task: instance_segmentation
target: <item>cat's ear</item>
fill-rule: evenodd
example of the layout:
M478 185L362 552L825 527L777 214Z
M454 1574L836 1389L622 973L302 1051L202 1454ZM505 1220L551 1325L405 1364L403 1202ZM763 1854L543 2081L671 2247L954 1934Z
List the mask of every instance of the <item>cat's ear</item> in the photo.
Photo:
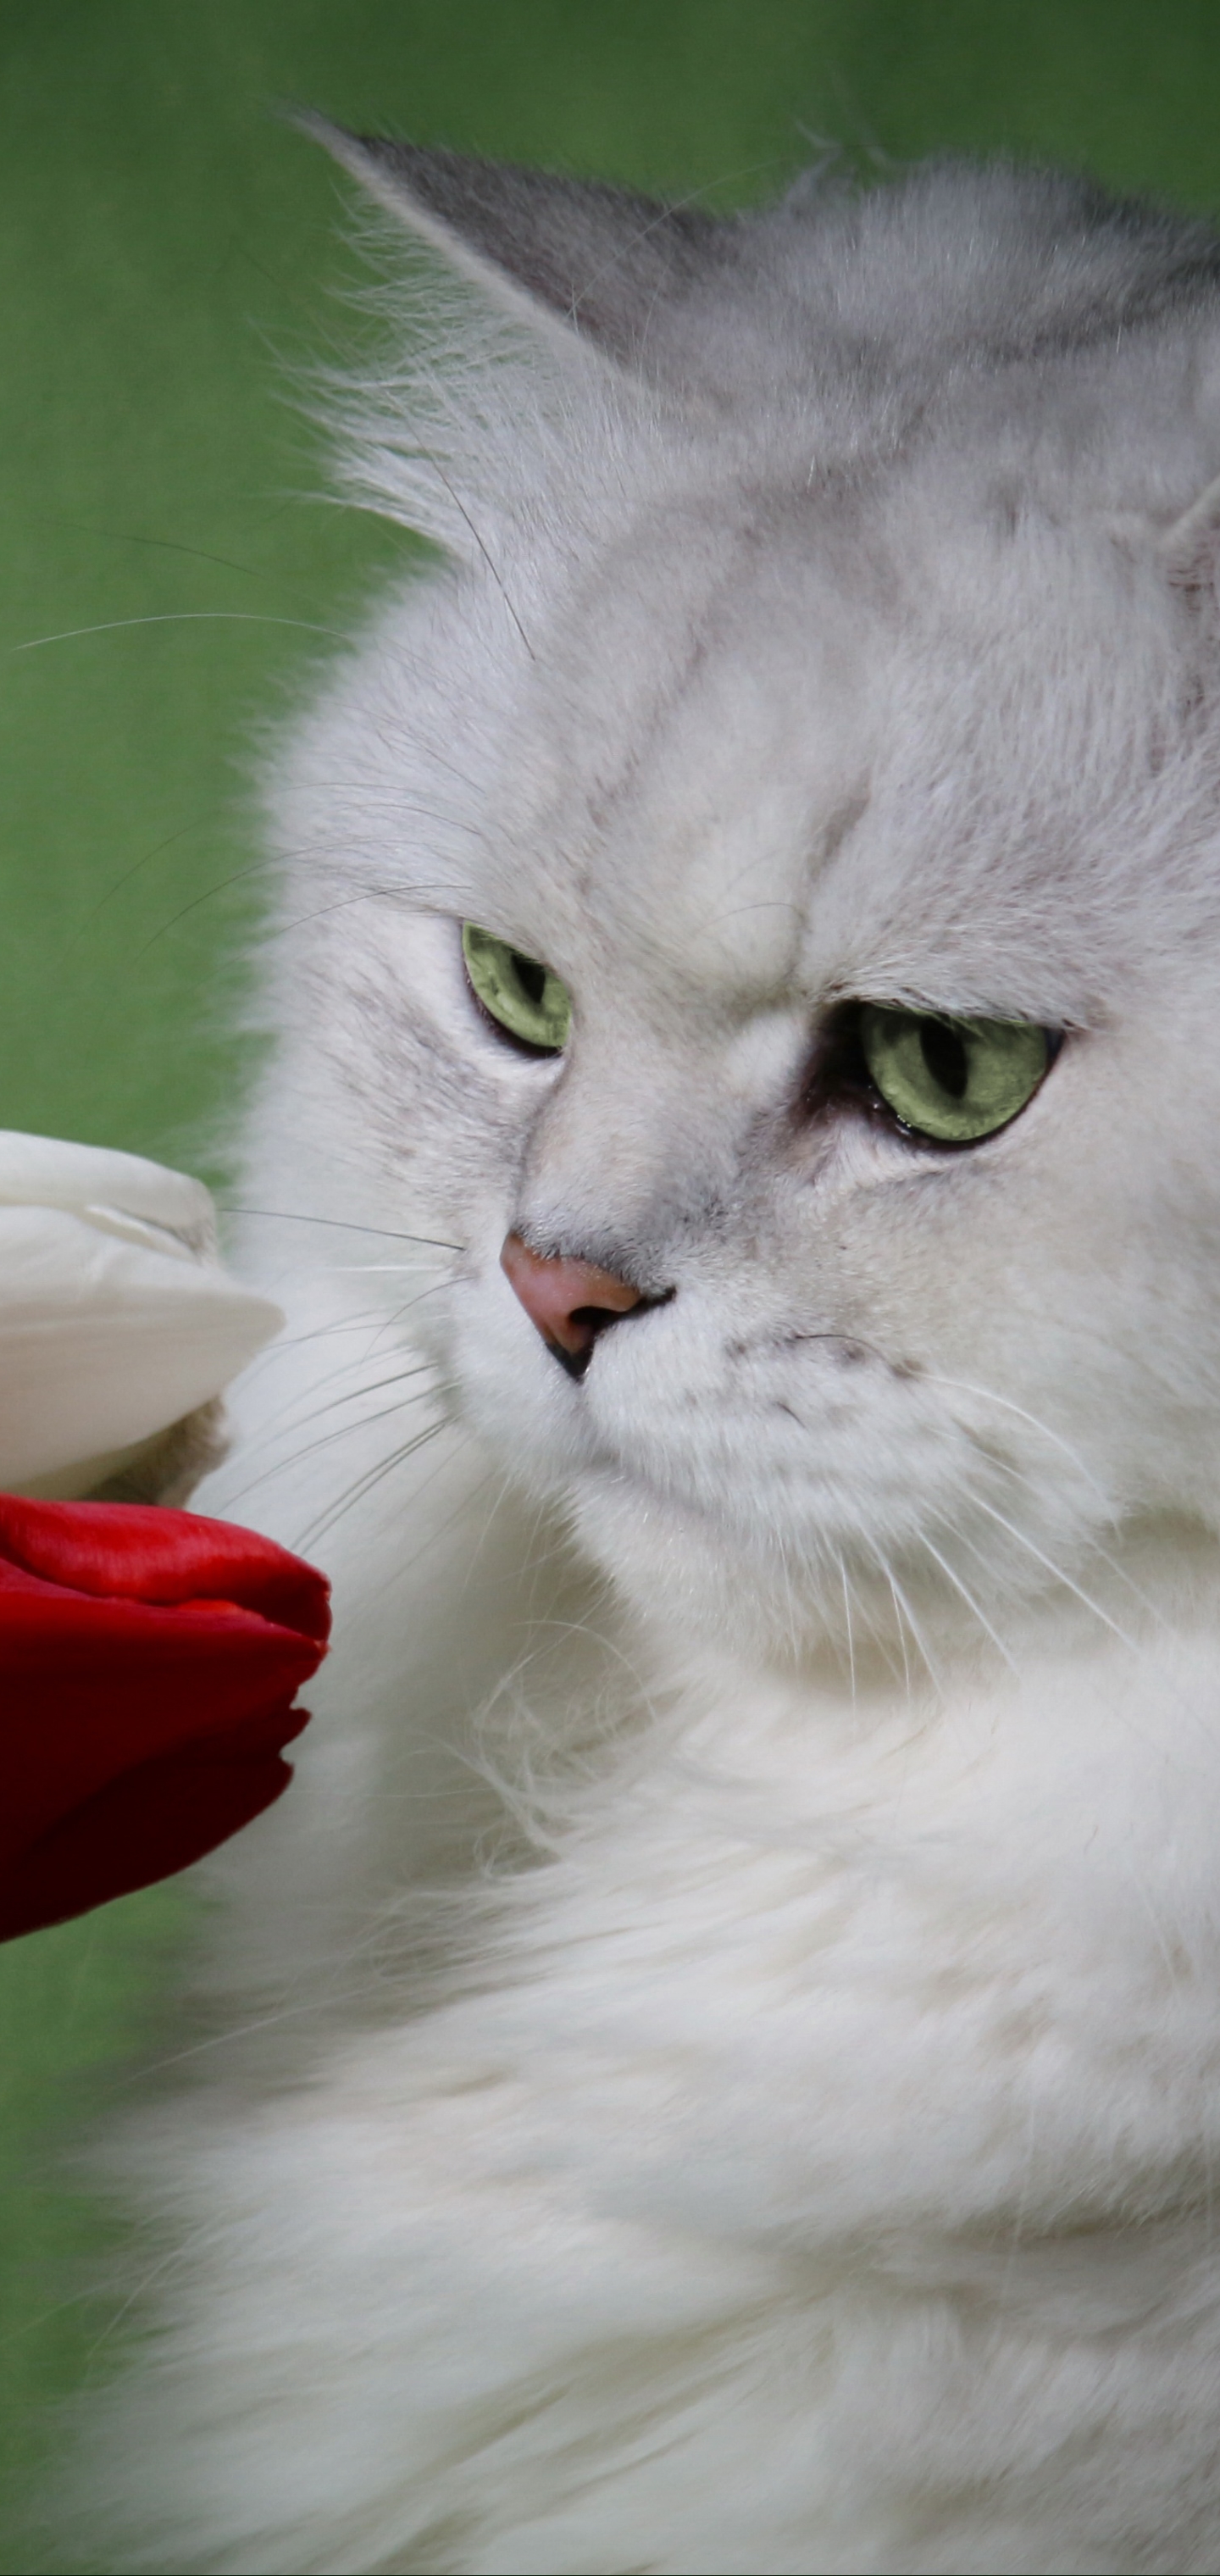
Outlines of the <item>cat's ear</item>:
M1173 586L1214 602L1220 587L1220 477L1215 478L1198 497L1158 538L1157 551Z
M616 187L349 132L311 114L295 120L357 178L382 206L500 306L548 331L573 332L622 366L646 366L646 345L667 304L681 298L716 255L731 225L689 207L672 207Z

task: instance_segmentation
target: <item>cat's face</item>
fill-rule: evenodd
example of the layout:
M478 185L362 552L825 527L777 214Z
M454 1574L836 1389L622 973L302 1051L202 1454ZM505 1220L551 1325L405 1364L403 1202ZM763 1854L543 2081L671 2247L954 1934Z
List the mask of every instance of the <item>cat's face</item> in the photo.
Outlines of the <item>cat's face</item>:
M700 493L688 457L632 494L554 590L522 588L520 649L493 588L442 590L392 616L332 711L325 757L394 897L364 903L345 967L349 1012L335 1045L401 1206L460 1252L452 1285L416 1314L462 1412L519 1478L572 1506L586 1540L638 1597L782 1651L842 1616L843 1596L971 1603L999 1630L1015 1597L1081 1566L1125 1516L1211 1506L1220 1362L1213 1283L1220 1242L1220 1046L1191 615L1152 554L1031 488L1001 508L991 475L937 459L828 509L782 471L758 487ZM914 1028L1020 1029L1025 1070L998 1123L961 1142L888 1102L860 1033L902 1010ZM500 1261L510 1233L544 1256L593 1262L643 1292L574 1377L536 1329ZM463 922L551 970L570 997L570 1029L549 1052L524 1050L478 1001L462 959Z

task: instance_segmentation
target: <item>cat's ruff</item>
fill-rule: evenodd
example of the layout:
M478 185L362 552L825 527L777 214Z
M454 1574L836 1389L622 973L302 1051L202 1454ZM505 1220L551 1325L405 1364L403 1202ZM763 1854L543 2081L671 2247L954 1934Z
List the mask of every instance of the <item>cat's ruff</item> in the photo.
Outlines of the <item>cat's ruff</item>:
M1057 178L937 167L862 201L819 185L738 224L332 135L339 153L434 262L386 367L339 393L351 486L446 549L448 568L407 582L325 685L276 766L272 820L286 885L270 970L278 1044L248 1154L247 1259L290 1312L290 1338L248 1376L232 1461L200 1496L334 1565L338 1642L297 1790L232 1858L216 1980L237 1996L212 2087L147 2122L123 2150L174 2235L161 2340L90 2453L90 2509L115 2511L140 2564L256 2571L671 2572L1220 2569L1220 2259L1211 2214L1220 2150L1220 1018L1220 729L1215 508L1188 516L1220 467L1220 243ZM816 1082L817 1029L853 998L1068 1031L1024 1114L969 1151L935 1152ZM638 1290L644 1304L565 1375L500 1269L509 1234ZM571 1047L553 1061L504 1046L463 983L462 920L545 960L574 996ZM537 1863L486 1887L489 1818L504 1814ZM441 1875L444 1908L418 1919L401 1900Z

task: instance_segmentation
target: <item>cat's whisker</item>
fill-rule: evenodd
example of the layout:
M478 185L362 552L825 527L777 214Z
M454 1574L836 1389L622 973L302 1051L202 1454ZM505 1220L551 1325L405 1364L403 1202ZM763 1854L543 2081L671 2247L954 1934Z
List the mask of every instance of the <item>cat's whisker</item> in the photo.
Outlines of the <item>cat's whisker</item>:
M300 1543L303 1552L315 1546L352 1506L381 1484L387 1476L425 1445L451 1426L446 1417L431 1424L354 1481L303 1533Z
M404 1565L415 1567L464 1514L470 1503L476 1502L492 1479L495 1469L489 1468L463 1500L456 1504L443 1520L432 1525L413 1556L403 1559ZM471 1436L461 1423L440 1422L436 1430L448 1430L453 1437L453 1455L471 1446ZM433 1480L432 1476L424 1478L419 1491L424 1491ZM439 1473L443 1459L433 1473Z
M1060 1448L1103 1504L1110 1518L1112 1510L1111 1500L1089 1471L1079 1453L1038 1417L991 1390L966 1381L939 1377L929 1380L970 1393L1020 1417ZM1125 1568L1093 1535L1087 1541L1091 1553L1114 1575L1166 1633L1173 1634L1173 1624ZM1041 1491L1035 1479L1011 1460L985 1449L987 1462L1037 1495Z
M448 1250L456 1254L463 1254L468 1247L448 1240L385 1227L361 1220L346 1220L305 1212L266 1209L233 1203L221 1203L221 1214L317 1226L377 1236L384 1239Z
M919 1542L960 1596L994 1646L1009 1670L1015 1672L1017 1668L1012 1657L971 1592L947 1559L924 1532L919 1532Z
M386 1332L401 1317L430 1296L443 1293L457 1284L452 1277L433 1281L414 1298L406 1301L389 1316L381 1306L370 1306L326 1321L298 1334L283 1333L254 1358L246 1374L268 1373L280 1355L290 1350L308 1349L312 1345L338 1336L358 1334L364 1338L366 1352L370 1359L380 1346L384 1349ZM358 1364L351 1360L341 1362L341 1368Z
M1125 1566L1103 1546L1095 1534L1086 1534L1084 1541L1089 1553L1107 1568L1165 1633L1170 1636L1176 1634L1173 1622L1169 1620L1160 1605L1138 1584ZM990 1465L997 1468L1041 1499L1043 1489L1035 1478L1009 1460L999 1457L988 1451L984 1453ZM979 1551L975 1548L974 1552L984 1562Z
M891 1653L883 1621L869 1612L867 1598L862 1603L847 1575L846 1556L841 1554L840 1560L867 1633L895 1681L903 1680L909 1693L909 1669L903 1644L903 1662L901 1668Z
M352 1411L351 1428L355 1428L370 1417L360 1415L355 1409L370 1397L428 1374L428 1362L419 1362L376 1380L351 1379L351 1362L345 1360L339 1367L317 1381L320 1390L344 1379L339 1392L318 1403L295 1394L265 1415L256 1434L250 1435L245 1445L255 1456L299 1430L344 1407ZM417 1395L422 1395L427 1389L417 1389Z
M1021 1585L1009 1579L1004 1569L997 1566L994 1544L990 1553L976 1541L960 1523L954 1523L952 1534L956 1541L967 1549L993 1586L1002 1583L1007 1584L1007 1597L1019 1606L1024 1597ZM1037 1492L1037 1486L1030 1488Z
M778 1540L777 1560L782 1576L787 1614L789 1651L795 1659L799 1651L800 1627L788 1551L782 1532L776 1530L774 1534Z
M374 1338L373 1349L384 1337L384 1333L390 1331L405 1316L430 1297L452 1291L459 1283L454 1275L431 1282L415 1296L403 1302L385 1317L383 1327Z
M243 622L275 625L314 633L349 646L356 640L341 630L313 621L269 613L225 610L194 610L147 614L103 621L22 641L8 648L11 653L26 653L56 643L90 637L104 633L168 623L204 622Z
M433 1470L412 1491L412 1502L416 1503L443 1468L447 1459L471 1445L471 1435L460 1422L442 1416L425 1431L369 1472L360 1482L361 1494L374 1488L407 1457L442 1433L449 1434L451 1445ZM491 1480L494 1470L489 1468L473 1489L439 1522L432 1524L413 1555L402 1559L403 1569L416 1566L465 1513ZM328 1527L350 1507L353 1497L350 1491L339 1498L322 1526ZM302 1547L312 1542L307 1537L301 1541Z
M1095 1537L1088 1541L1090 1554L1096 1557L1124 1586L1133 1598L1168 1638L1177 1634L1174 1624L1160 1607L1135 1580L1126 1568L1104 1548Z
M908 1707L912 1697L912 1685L909 1659L907 1651L905 1623L900 1613L897 1596L888 1567L883 1567L894 1605L899 1643L902 1655L903 1676Z
M310 1403L299 1419L313 1421L343 1406L356 1406L367 1398L419 1377L432 1374L431 1362L420 1360L412 1365L385 1377L369 1382L362 1381L319 1404ZM292 1414L286 1409L279 1414L269 1417L268 1428L281 1433L294 1427ZM353 1429L367 1417L353 1415Z
M298 1467L344 1439L389 1421L409 1407L425 1401L429 1390L423 1389L406 1395L396 1404L383 1407L377 1414L365 1415L321 1433L296 1450L276 1454L268 1466L231 1491L229 1498L234 1502L241 1501L288 1470Z
M285 1352L306 1350L322 1342L352 1335L361 1336L366 1343L371 1332L379 1341L385 1320L384 1310L376 1305L356 1310L349 1314L333 1318L299 1333L282 1333L252 1360L244 1374L247 1379L268 1375ZM354 1367L358 1362L349 1358L342 1361L336 1375L345 1367Z
M1060 1450L1108 1509L1110 1500L1075 1448L1037 1416L1012 1400L976 1383L925 1371L925 1382L965 1393L1014 1415L1026 1423Z
M866 1542L887 1583L898 1615L900 1642L903 1638L903 1621L909 1626L912 1639L935 1690L943 1698L945 1694L944 1683L929 1650L908 1598L884 1552L874 1543ZM903 1641L904 1666L907 1662L905 1645Z
M856 1670L850 1596L845 1562L840 1552L837 1559L842 1588L848 1654L850 1691L853 1708L857 1699Z
M1061 1584L1133 1653L1139 1652L1138 1641L1129 1637L1097 1602L1021 1530L994 1506L988 1503L980 1496L974 1496L975 1505L1003 1528L1043 1566L1056 1582Z

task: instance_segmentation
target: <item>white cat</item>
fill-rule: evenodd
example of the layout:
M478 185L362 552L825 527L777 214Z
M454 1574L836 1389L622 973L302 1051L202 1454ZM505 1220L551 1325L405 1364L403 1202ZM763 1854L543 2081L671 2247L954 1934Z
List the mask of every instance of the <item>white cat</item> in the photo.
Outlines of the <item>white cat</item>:
M197 1498L309 1549L336 1574L339 1637L292 1795L233 1851L222 1963L238 2037L189 2043L208 2084L143 2128L128 2152L172 2242L162 2336L93 2455L90 2508L136 2522L138 2563L233 2572L1220 2570L1220 1593L1220 241L1054 176L933 166L863 199L818 183L738 221L326 131L400 237L383 362L337 395L356 494L438 544L329 675L275 770L282 909L267 957L278 1045L249 1152L247 1258L292 1312L287 1342L249 1375L232 1460Z

